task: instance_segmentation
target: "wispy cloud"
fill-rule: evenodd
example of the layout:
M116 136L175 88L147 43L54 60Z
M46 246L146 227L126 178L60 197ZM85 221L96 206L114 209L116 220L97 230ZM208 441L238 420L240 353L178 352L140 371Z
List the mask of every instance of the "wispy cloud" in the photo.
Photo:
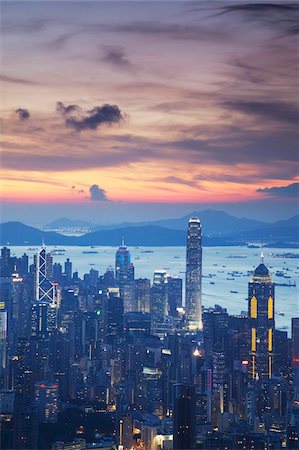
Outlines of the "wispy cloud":
M299 15L299 8L298 4L292 3L249 3L243 3L241 4L233 4L224 6L220 8L220 14L237 14L245 22L259 22L270 27L279 35L294 35L299 33L299 27L298 23Z
M4 75L0 75L0 81L7 83L17 84L32 85L39 85L40 83L38 82L22 78L15 77L11 76Z
M135 68L136 70L136 67L130 60L126 54L124 48L119 46L105 46L103 50L104 51L104 55L102 59L103 61L123 69L130 69Z
M299 108L294 104L289 102L267 101L259 101L233 100L229 100L222 103L223 106L232 110L237 111L257 117L261 117L265 120L268 120L295 124L298 125L299 121Z

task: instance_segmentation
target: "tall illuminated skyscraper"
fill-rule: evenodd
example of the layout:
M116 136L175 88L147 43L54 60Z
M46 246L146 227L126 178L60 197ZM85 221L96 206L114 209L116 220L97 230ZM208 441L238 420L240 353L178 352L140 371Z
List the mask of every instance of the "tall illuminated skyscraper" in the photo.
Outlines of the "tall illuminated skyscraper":
M200 218L194 217L189 219L187 239L186 264L186 291L185 304L187 324L190 330L202 330L202 236Z
M252 379L272 379L273 353L273 341L275 325L274 296L274 289L275 285L272 281L272 275L264 264L264 258L262 252L260 264L255 270L249 281L248 311L249 321L250 343L250 375Z
M163 269L159 270L155 270L154 274L153 285L151 291L151 311L154 322L163 322L164 318L168 315L168 282L169 274Z
M130 253L128 249L123 240L121 245L118 249L116 253L115 266L115 277L116 283L120 290L120 295L124 302L124 308L125 312L130 312L134 311L134 266L130 259Z
M34 278L34 300L32 304L32 332L36 335L45 335L49 330L57 328L57 314L60 303L60 289L58 283L51 281L53 277L53 262L51 253L47 253L45 245L43 243L39 251L34 257L34 265L35 269Z
M43 301L51 303L54 302L54 288L52 283L50 280L53 275L53 269L52 256L50 253L46 253L46 248L43 244L38 253L34 256L35 276L34 283L35 281L35 301Z

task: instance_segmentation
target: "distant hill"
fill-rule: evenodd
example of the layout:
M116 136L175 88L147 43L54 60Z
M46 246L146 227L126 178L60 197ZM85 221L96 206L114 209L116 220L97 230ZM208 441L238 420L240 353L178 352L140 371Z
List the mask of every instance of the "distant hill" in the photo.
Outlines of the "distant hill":
M239 232L265 227L270 225L264 222L251 219L243 218L240 219L230 215L222 211L208 209L203 211L196 211L179 218L137 223L131 222L127 222L116 225L102 226L95 227L95 230L111 229L132 227L155 226L177 230L182 230L186 231L189 219L192 216L196 216L201 219L203 230L203 235L214 237L223 237L232 235Z
M75 228L91 228L92 224L89 222L81 220L72 220L64 217L55 220L44 227L46 229L53 229L68 228L66 229Z
M278 221L273 224L273 227L278 228L295 228L299 229L299 214L287 219Z
M122 228L111 230L102 230L86 234L80 237L72 236L65 236L55 232L45 232L18 222L9 222L0 225L0 245L40 245L43 239L47 245L78 245L86 246L97 245L118 246L121 242L123 235L125 238L126 244L130 246L140 245L141 246L184 246L186 243L186 230L173 230L155 226L131 227ZM203 245L241 245L242 242L234 239L212 238L204 237L203 241Z
M249 241L260 241L266 243L276 242L280 242L299 243L299 227L281 227L273 225L269 227L264 229L251 230L246 232L240 233L234 236L237 239Z
M186 245L186 230L181 230L169 229L153 225L147 225L149 226L127 227L110 230L101 230L86 234L77 238L78 245L107 245L118 246L121 242L123 236L128 246L182 246ZM243 243L234 239L230 240L217 237L213 238L203 237L203 245L239 245Z
M183 230L177 229L173 229L155 225L139 225L123 227L106 230L100 230L84 234L83 236L65 236L55 232L43 232L35 228L25 225L20 222L8 222L0 225L0 245L40 245L44 236L45 243L49 245L97 245L118 246L124 235L126 243L130 246L182 246L186 245L186 226ZM203 246L224 245L242 245L248 242L257 241L267 244L276 243L280 246L289 244L298 246L299 242L299 228L293 225L298 222L298 216L288 220L282 221L272 224L263 225L263 227L249 230L241 231L239 227L238 233L232 233L227 236L203 235ZM202 218L204 227L205 223Z
M43 238L45 242L49 245L71 245L71 238L59 234L54 232L44 232L38 229L25 225L20 222L8 222L0 225L0 241L1 245L41 245Z

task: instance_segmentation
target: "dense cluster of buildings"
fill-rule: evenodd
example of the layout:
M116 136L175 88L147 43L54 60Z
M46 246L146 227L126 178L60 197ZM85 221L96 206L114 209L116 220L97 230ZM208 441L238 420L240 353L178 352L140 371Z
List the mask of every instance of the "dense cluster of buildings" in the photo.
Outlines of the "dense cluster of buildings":
M63 266L53 262L52 256L43 244L35 256L33 264L29 266L28 256L14 257L6 246L1 250L0 309L0 360L1 384L0 389L1 445L3 449L53 449L57 450L94 448L127 450L242 449L264 449L299 448L299 318L292 318L292 337L288 337L286 332L275 329L275 285L263 259L252 274L248 286L248 313L233 317L220 305L205 310L202 306L202 263L201 226L199 218L191 218L188 225L186 263L185 298L183 303L183 280L162 270L155 271L153 280L142 278L136 279L128 248L123 241L116 253L114 269L111 265L103 275L93 269L81 279L72 269L72 262L68 258Z

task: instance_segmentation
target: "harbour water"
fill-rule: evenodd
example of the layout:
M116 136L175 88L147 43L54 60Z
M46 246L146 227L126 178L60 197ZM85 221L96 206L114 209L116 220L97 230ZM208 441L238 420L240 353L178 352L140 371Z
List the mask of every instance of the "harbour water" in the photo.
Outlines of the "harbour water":
M253 271L260 261L260 249L243 247L204 247L203 252L203 307L211 307L217 304L226 308L230 314L239 314L243 311L247 311L247 303L249 271ZM291 318L299 315L299 258L274 258L272 255L290 252L299 255L299 250L289 249L274 249L268 248L264 250L265 263L273 275L274 281L278 283L292 284L296 282L296 286L276 286L275 304L276 310L276 328L288 331L290 337L291 323ZM165 269L173 276L178 276L184 279L185 275L186 251L185 247L130 247L131 259L135 267L135 278L148 278L152 280L155 269ZM101 276L109 265L114 266L116 247L86 247L70 246L64 247L65 252L60 252L54 246L48 246L47 251L56 251L52 261L63 264L68 256L73 264L73 271L78 271L81 278L92 269L98 270ZM25 252L29 255L31 264L36 250L21 246L16 247L10 247L12 254L19 257ZM282 276L274 276L281 271Z

